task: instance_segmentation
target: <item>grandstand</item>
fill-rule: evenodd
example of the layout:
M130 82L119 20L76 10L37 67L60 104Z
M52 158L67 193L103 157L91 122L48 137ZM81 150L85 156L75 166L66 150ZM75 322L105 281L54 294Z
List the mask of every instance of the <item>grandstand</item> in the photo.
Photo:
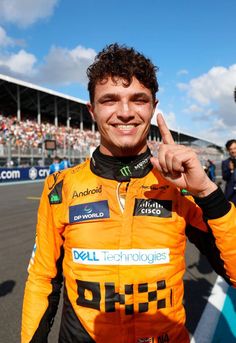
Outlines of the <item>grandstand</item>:
M70 96L45 88L7 76L0 74L0 165L5 167L42 165L46 166L50 164L53 156L58 155L61 157L67 156L72 164L80 163L90 155L90 151L99 144L99 134L97 130L96 125L92 120L86 106L86 102L78 98ZM193 147L198 154L203 165L207 159L218 161L222 159L224 151L222 147L208 141L184 133L171 130L173 136L176 142ZM158 143L160 140L159 128L152 124L149 135L149 145L154 155L156 154ZM55 142L55 149L50 148L46 143Z

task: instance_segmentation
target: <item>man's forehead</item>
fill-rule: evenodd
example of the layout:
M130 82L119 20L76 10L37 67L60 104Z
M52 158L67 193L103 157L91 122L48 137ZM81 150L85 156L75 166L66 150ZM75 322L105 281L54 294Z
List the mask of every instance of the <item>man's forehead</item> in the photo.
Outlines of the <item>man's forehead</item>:
M132 91L146 93L150 93L151 95L151 90L147 88L135 77L132 78L130 82L124 78L118 77L113 78L109 76L109 77L105 78L102 80L98 81L95 87L95 94L97 90L99 92L103 91L104 93L109 92L113 93L124 90L124 93L125 92L132 89Z
M236 143L232 143L229 148L229 150L231 150L236 149Z

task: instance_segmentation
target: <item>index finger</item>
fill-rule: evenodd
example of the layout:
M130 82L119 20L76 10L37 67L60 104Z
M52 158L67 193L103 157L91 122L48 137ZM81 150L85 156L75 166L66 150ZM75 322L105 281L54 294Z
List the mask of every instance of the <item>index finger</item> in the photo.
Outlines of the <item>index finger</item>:
M162 138L162 140L164 144L173 144L175 143L170 131L166 124L166 123L161 113L158 113L157 118L157 124L159 128L160 134Z

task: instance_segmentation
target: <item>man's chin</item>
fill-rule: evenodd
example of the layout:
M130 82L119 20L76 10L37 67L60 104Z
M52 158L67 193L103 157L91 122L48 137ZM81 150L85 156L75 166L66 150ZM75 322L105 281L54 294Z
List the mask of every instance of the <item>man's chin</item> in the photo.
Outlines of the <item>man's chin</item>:
M139 146L131 144L125 144L117 148L117 156L134 156L139 154L145 151L145 146Z

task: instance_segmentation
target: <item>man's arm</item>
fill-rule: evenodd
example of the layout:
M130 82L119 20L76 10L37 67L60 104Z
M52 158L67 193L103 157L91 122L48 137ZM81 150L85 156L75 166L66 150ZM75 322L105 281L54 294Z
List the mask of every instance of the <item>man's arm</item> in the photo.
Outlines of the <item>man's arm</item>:
M216 247L219 251L218 256L219 258L218 265L214 264L213 267L217 273L224 277L228 283L236 287L236 249L235 251L236 243L236 210L234 205L226 200L220 188L218 189L206 197L204 198L195 198L195 202L199 205L202 210L205 220L210 228L210 233L212 233L214 237ZM212 261L217 262L217 254L216 256L208 258L210 262ZM209 245L206 249L208 249L207 253L208 257L213 246Z
M47 337L51 327L57 310L60 294L60 290L62 282L63 241L60 233L60 229L57 221L52 214L52 207L61 205L51 205L48 196L51 191L48 186L53 178L53 175L46 180L43 193L41 199L38 214L38 218L36 238L36 249L32 256L29 266L29 274L25 289L22 317L22 323L21 342L24 343L32 342L43 343L47 342ZM58 191L61 192L61 183ZM51 190L55 192L56 186Z
M209 226L215 239L216 245L220 252L220 256L224 262L224 268L231 283L236 287L236 210L234 206L227 201L219 188L208 177L204 171L194 151L187 147L175 144L171 134L162 116L158 115L157 121L162 138L162 142L159 149L157 158L152 158L153 166L158 169L161 174L169 181L179 189L187 189L195 197L195 201L202 210L203 217Z
M233 284L228 275L219 249L216 243L216 239L214 236L211 228L208 224L208 220L214 218L216 219L225 215L230 211L231 207L230 203L226 201L224 196L221 190L219 188L208 197L199 199L195 198L195 202L199 204L202 209L203 213L195 212L199 209L194 209L193 205L191 210L190 220L187 224L186 231L186 235L191 243L193 243L199 250L207 258L209 263L216 273L220 275L231 285Z

